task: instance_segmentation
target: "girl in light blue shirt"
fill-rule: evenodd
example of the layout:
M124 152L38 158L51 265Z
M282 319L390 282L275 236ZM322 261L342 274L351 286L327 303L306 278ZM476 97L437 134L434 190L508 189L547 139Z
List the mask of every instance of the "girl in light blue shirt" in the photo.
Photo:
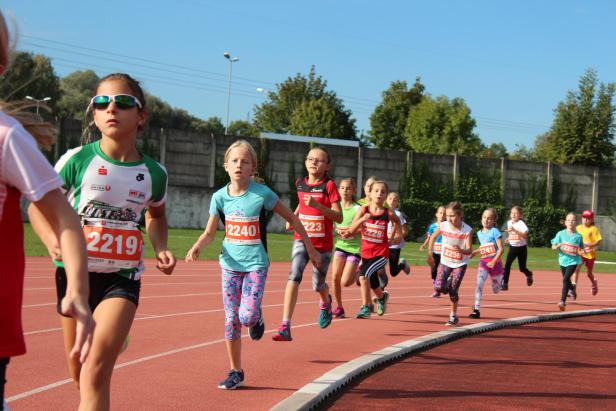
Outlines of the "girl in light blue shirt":
M565 223L566 229L559 231L551 241L552 245L552 249L559 249L559 263L563 277L563 283L561 299L558 305L560 310L564 312L566 305L566 299L570 289L571 291L571 297L574 302L577 296L575 285L571 281L571 277L575 272L577 265L582 263L581 255L584 249L582 236L576 231L577 219L575 213L569 212L566 217Z

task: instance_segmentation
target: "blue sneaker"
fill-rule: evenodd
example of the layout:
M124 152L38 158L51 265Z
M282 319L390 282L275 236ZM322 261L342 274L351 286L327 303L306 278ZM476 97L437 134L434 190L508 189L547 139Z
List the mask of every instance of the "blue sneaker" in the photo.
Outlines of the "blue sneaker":
M318 321L320 328L324 328L328 327L331 323L332 319L332 300L331 295L328 295L328 302L320 302L320 312L319 316Z
M244 385L244 371L231 370L225 380L220 382L218 386L219 389L230 390L235 389Z
M251 339L255 341L260 340L264 334L265 328L265 326L261 310L260 308L259 313L259 319L256 324L251 327L249 327L249 329L248 333Z
M367 305L362 305L360 308L359 312L356 314L356 318L361 319L369 319L371 316L371 310L369 306Z

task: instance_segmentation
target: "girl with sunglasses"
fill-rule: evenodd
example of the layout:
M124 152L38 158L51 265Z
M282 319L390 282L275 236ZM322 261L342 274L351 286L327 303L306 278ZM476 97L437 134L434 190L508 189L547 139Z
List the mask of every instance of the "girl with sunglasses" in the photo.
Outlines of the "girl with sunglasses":
M69 358L70 374L80 388L81 409L110 409L110 383L114 366L131 327L139 301L140 278L144 270L143 259L143 239L140 230L144 224L156 254L158 270L171 275L177 261L167 246L167 223L165 212L167 174L163 166L139 151L136 146L137 134L143 127L147 118L144 94L137 81L126 74L112 74L100 80L86 112L86 120L91 112L93 120L87 124L84 133L89 138L90 127L96 126L102 135L100 140L70 150L59 159L56 168L65 182L63 188L71 204L81 217L83 231L87 245L90 292L89 302L97 325L90 354L83 365ZM56 238L51 234L44 240L57 265L56 282L58 302L66 293L66 279L62 255L56 252ZM66 348L73 344L75 333L74 319L62 316L62 323ZM37 207L31 207L31 220L37 232L46 233L46 227L38 216Z
M87 303L88 289L86 270L85 243L80 232L79 221L59 189L62 182L36 145L49 147L56 133L51 124L42 122L40 117L31 113L31 106L26 104L0 102L0 234L0 259L2 263L0 297L0 409L9 410L4 398L6 369L11 357L24 354L26 350L21 320L25 262L23 246L23 226L21 218L20 201L22 193L40 209L42 218L48 221L49 228L59 240L58 247L65 255L67 278L70 290L62 301L61 308L64 315L70 315L77 322L72 347L67 347L69 356L77 362L86 358L94 327L92 315ZM8 28L0 11L0 75L8 68L10 51Z

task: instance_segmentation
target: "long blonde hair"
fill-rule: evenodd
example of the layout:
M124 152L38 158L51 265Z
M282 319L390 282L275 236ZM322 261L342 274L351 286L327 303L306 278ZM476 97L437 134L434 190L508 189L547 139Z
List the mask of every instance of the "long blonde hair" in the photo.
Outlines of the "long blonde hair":
M53 143L57 134L57 130L52 123L45 121L31 110L37 105L27 100L12 102L0 101L0 110L10 116L16 119L35 139L40 146L48 149ZM10 44L10 38L7 24L3 14L0 10L0 76L9 68L11 52L14 50L15 46ZM38 107L48 111L50 109L43 104Z

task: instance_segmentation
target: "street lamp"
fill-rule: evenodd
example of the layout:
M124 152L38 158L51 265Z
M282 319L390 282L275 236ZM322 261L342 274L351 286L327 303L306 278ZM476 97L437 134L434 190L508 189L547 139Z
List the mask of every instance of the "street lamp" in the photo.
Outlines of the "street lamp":
M36 102L36 113L38 116L39 112L39 107L40 103L43 103L51 100L53 98L49 97L46 97L42 99L37 99L30 96L29 96L24 97L28 100L30 100Z
M230 99L231 94L232 72L232 67L235 62L239 61L239 57L231 57L230 53L228 52L224 52L223 55L229 62L229 71L228 90L227 103L226 122L225 133L226 135L228 130L229 124Z

